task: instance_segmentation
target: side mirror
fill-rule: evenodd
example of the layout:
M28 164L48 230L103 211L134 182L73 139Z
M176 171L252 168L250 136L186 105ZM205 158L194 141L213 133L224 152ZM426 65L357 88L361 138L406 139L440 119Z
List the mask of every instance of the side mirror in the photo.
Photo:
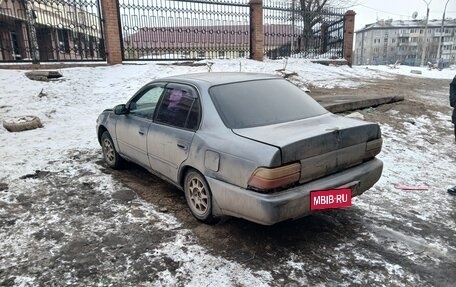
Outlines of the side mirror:
M128 110L125 104L121 104L114 107L114 113L117 115L123 115L128 113Z

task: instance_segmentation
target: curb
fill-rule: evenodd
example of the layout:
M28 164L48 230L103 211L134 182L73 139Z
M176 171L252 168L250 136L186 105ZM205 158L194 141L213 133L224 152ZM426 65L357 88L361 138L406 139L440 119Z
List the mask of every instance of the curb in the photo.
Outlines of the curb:
M337 102L333 102L319 103L329 111L333 113L339 113L356 110L372 107L375 107L380 105L392 103L401 101L405 100L403 96L393 96L379 97L364 99L359 99L359 100L351 98L347 99L340 97L335 96L334 98L337 99Z

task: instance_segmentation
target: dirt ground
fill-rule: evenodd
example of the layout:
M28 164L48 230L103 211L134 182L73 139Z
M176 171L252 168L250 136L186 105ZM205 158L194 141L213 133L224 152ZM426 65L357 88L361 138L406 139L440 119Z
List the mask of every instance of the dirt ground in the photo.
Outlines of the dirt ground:
M23 182L33 183L33 192L18 184L13 200L9 203L0 200L0 209L4 210L0 217L1 232L8 235L18 231L15 227L27 220L33 224L34 219L55 214L54 224L21 230L32 239L21 244L29 252L14 251L11 243L0 253L0 286L16 286L19 281L36 286L183 286L193 281L180 270L184 263L171 257L148 257L144 255L163 243L175 240L177 230L189 230L197 244L213 256L237 263L253 271L268 270L273 277L270 284L276 286L453 286L456 281L456 231L394 208L383 206L385 212L397 215L397 219L373 215L368 210L355 206L349 209L320 212L302 219L267 227L232 217L212 227L196 221L188 210L183 193L134 164L129 164L119 172L107 168L101 159L100 151L75 151L67 161L75 166L93 162L102 174L82 167L77 173L38 171L22 178ZM449 113L449 107L434 103L436 95L442 98L448 94L448 80L427 80L399 76L392 80L374 80L357 89L337 89L327 90L310 87L314 96L320 93L352 94L379 93L404 95L405 101L359 111L368 120L387 124L399 130L418 116L425 114L431 118L436 116L436 112ZM157 217L150 218L146 210L138 203L139 198L151 204L161 213L174 216L180 224L178 228L160 228ZM450 244L444 253L417 238L425 237L430 234ZM109 185L105 186L96 179L104 175L111 175L116 189L113 194ZM179 279L171 284L158 275L165 271ZM102 228L87 227L94 218L109 225ZM401 114L403 121L391 118L387 112L393 108ZM442 135L450 131L435 126ZM0 186L0 192L9 192L8 187ZM439 140L430 136L427 140L431 143ZM96 191L100 188L107 191L101 193ZM241 281L235 286L245 286ZM289 261L301 263L284 264ZM456 218L456 207L452 219Z
M313 262L325 262L319 268L328 267L327 252L340 241L354 241L358 244L365 244L364 248L373 250L412 270L421 276L422 282L415 285L449 286L456 282L456 262L436 268L432 267L432 260L421 262L415 262L406 256L400 255L387 250L384 246L359 238L360 234L372 232L367 226L364 211L354 208L350 210L322 212L297 221L284 223L271 227L261 226L244 220L231 218L221 224L214 226L203 225L194 220L186 206L185 198L179 190L155 177L148 175L147 171L131 163L125 170L105 172L114 172L115 176L144 199L171 213L181 221L185 227L191 229L198 237L202 244L217 254L258 269L269 269L271 265L278 264L283 255L291 252L306 257L311 257ZM362 88L354 89L333 89L329 92L339 95L347 94L385 94L392 95L399 94L405 97L405 101L379 106L374 109L367 109L361 112L368 121L387 123L397 129L404 129L404 123L408 120L425 114L431 118L438 112L449 112L450 108L429 104L428 100L433 101L432 97L439 92L447 96L448 90L448 80L429 80L425 82L421 79L399 76L393 80L373 80ZM339 270L338 260L329 262L330 272L324 277L309 281L310 286L323 282L337 282L341 275L334 271ZM274 277L280 285L297 284L288 276L292 270L282 270ZM431 225L421 222L422 232L442 232L443 236L456 233L449 230L435 230ZM385 112L393 108L400 112L404 118L404 122L394 120ZM371 224L385 224L395 229L400 229L401 222L383 222L379 219ZM384 272L382 267L365 266L371 272ZM328 90L311 88L313 96L319 93L328 93ZM429 143L439 139L428 137ZM447 130L439 129L443 133L448 133ZM375 286L375 281L369 283ZM456 218L456 211L453 218Z

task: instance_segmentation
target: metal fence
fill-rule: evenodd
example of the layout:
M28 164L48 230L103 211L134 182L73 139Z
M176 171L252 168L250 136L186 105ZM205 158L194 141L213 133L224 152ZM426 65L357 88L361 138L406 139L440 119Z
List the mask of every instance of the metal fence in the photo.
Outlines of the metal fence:
M105 60L104 41L98 0L0 0L0 62L36 62L73 61L98 61Z
M306 11L306 8L301 7L301 1L286 1L264 0L264 9L265 53L267 57L274 59L284 57L311 58L343 58L344 27L344 14L342 10L327 8L315 11Z
M119 11L122 40L123 60L181 60L186 59L193 60L211 58L227 58L250 57L250 45L249 32L250 28L249 1L202 1L144 0L119 0Z
M122 60L194 60L212 58L250 58L251 40L250 0L117 0L122 53ZM100 0L0 0L0 62L105 61L104 36L100 10ZM338 10L304 11L300 5L301 1L289 0L263 0L264 41L265 56L273 59L283 57L326 58L343 58L344 13Z

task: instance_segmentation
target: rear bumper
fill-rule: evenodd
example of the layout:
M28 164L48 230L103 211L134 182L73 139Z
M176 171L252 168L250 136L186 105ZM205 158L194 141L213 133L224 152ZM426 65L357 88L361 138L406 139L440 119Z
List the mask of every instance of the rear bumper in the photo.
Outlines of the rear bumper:
M209 184L213 195L215 208L219 212L224 215L228 215L243 218L264 225L271 225L286 220L299 218L307 215L311 213L310 206L310 192L316 190L323 190L341 187L348 185L352 187L352 197L359 195L370 188L377 182L381 175L383 167L382 161L378 159L373 160L335 174L274 194L262 194L241 188L213 178L206 178Z

